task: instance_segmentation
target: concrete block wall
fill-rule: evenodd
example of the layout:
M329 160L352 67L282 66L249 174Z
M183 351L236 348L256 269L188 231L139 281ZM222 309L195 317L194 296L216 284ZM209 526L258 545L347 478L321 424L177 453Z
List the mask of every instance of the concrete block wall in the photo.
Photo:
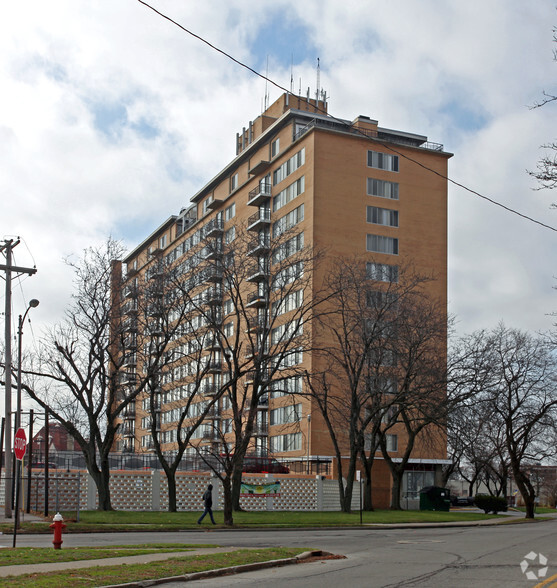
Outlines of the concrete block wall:
M324 479L320 476L310 477L273 476L273 474L247 475L243 482L251 484L265 484L280 480L280 496L242 496L240 500L242 508L249 511L268 510L301 511L339 511L338 485L336 480ZM118 471L111 473L110 484L112 507L117 510L155 511L168 509L168 484L164 472L156 470ZM49 479L49 512L77 510L78 501L80 510L95 510L98 505L97 491L92 477L85 471L54 472ZM223 509L223 494L221 484L218 479L207 474L193 474L180 472L176 474L177 498L177 510L182 511L203 511L202 496L209 483L213 484L213 501L215 510ZM40 512L44 510L44 477L39 473L32 475L31 498L31 509ZM359 485L355 484L352 506L354 510L359 509ZM2 493L0 501L5 497Z

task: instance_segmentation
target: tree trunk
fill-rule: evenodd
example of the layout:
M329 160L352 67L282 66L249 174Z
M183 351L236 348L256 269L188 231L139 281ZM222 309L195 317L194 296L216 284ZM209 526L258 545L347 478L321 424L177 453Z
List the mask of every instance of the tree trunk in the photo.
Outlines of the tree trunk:
M100 511L108 511L112 510L109 487L110 471L104 472L102 470L96 469L96 471L89 471L97 488L98 500L98 505L97 509Z
M232 506L233 504L231 483L231 479L227 476L223 481L223 506L224 524L228 526L233 526L233 510Z
M404 470L400 470L397 468L392 469L392 483L391 506L391 510L403 510L401 504L401 495L402 481Z
M165 471L166 477L167 477L168 493L168 512L177 512L176 488L176 484L175 471L171 470Z
M240 499L243 469L243 460L240 466L236 462L234 465L231 481L232 483L231 489L232 509L237 512L241 512L243 510L240 504Z

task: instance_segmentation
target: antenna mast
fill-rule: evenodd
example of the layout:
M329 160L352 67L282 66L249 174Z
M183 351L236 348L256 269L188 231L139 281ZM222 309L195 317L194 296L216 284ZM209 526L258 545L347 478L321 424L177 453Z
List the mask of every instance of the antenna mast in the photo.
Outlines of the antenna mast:
M320 60L321 59L317 58L317 77L316 86L317 84L316 91L316 101L319 101L320 89Z

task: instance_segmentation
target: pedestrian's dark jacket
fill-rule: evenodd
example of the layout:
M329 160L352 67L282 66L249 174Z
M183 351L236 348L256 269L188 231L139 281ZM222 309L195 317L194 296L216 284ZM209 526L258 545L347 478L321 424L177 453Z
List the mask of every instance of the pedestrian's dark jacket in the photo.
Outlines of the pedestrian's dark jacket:
M204 506L207 508L211 508L212 506L212 487L209 487L205 492L203 495Z

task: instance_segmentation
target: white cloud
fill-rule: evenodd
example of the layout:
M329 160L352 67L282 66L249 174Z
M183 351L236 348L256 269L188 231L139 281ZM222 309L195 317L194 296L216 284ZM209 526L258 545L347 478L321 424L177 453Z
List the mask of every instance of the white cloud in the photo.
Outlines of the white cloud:
M137 2L85 4L62 0L46 3L33 0L10 4L0 24L0 181L3 233L23 236L40 270L13 299L16 313L25 306L23 298L40 297L41 307L33 311L33 321L48 323L59 317L68 296L71 277L60 261L63 256L104 240L110 234L134 246L166 218L188 203L190 197L233 157L235 134L260 112L265 83ZM535 167L539 144L553 139L553 107L532 111L527 108L555 80L551 26L557 23L557 14L551 5L532 5L516 0L445 2L402 0L398 2L311 0L302 3L284 0L270 4L242 0L179 4L163 0L152 3L160 10L229 53L253 66L264 63L269 52L270 76L289 88L291 54L284 50L289 38L273 39L277 15L283 14L292 31L307 33L303 43L293 37L290 43L309 52L295 55L294 88L315 88L317 56L321 61L321 83L331 96L330 113L349 120L362 113L378 119L382 126L424 134L456 154L449 166L451 178L552 225L557 225L557 212L549 212L550 194L532 191L533 181L524 171ZM546 314L554 309L553 269L554 233L517 218L457 188L450 187L450 302L464 332L503 320L529 330L549 326ZM115 134L99 125L99 108L125 108ZM32 256L20 244L17 253L20 264L33 264ZM269 85L272 100L280 93Z

